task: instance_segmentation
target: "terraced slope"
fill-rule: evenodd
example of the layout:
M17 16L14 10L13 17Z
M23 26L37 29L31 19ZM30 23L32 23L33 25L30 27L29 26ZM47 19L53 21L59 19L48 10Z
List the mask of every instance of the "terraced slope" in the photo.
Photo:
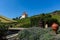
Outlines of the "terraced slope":
M3 16L0 16L0 21L4 23L6 23L17 22L17 21L7 18Z

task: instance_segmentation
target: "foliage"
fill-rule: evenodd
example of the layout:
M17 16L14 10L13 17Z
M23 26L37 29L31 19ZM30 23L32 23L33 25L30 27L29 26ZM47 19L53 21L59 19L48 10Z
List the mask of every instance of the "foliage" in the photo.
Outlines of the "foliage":
M57 19L60 23L60 15L51 15L53 16L51 17Z
M58 22L58 20L54 18L51 18L53 17L49 14L39 14L41 15L37 15L30 17L22 19L17 19L16 21L19 23L20 27L25 27L23 28L27 27L25 28L30 27L37 26L35 27L40 26L40 22L42 21L40 21L42 18L43 23L41 23L43 26L44 28L44 26L47 22L48 26L52 26L50 25L54 22ZM16 25L15 24L15 26L16 26ZM41 27L42 27L42 26L41 25Z
M48 24L48 26L52 26L50 25L54 22L58 23L58 20L54 18L51 18L53 17L49 14L42 14L39 16L37 16L33 17L35 16L31 17L31 25L34 26L40 26L40 23L43 27L45 24ZM43 23L40 22L44 21L43 22Z
M31 27L31 25L30 18L26 18L22 19L16 21L20 24L20 27L25 27L23 28L27 27L25 28Z
M60 24L59 21L60 23L59 17L60 19L60 16L58 15L51 15L51 13L48 14L47 12L47 14L43 13L41 14L32 16L27 18L21 19L19 19L19 17L16 18L16 22L17 20L20 25L20 27L28 27L32 26L30 27L37 26L35 27L40 26L40 23L41 21L40 22L41 18L44 23L41 23L43 26L43 28L45 24L48 24L49 28L53 22L55 22L59 24ZM52 13L57 13L55 12L59 13L60 11L56 11ZM15 24L15 26L16 26L16 25ZM42 27L42 26L41 25L41 27Z
M5 37L7 34L8 28L5 23L1 23L0 21L0 39L2 40L2 37Z
M40 18L41 17L32 17L30 18L31 24L31 26L38 26L38 22Z
M20 25L20 27L27 28L31 27L30 23L25 23L27 24Z
M20 32L18 36L20 40L51 40L55 38L53 37L57 35L51 34L52 33L51 30L52 32L51 28L45 29L38 27L34 27L29 29L28 29L20 31ZM50 32L51 32L51 33L50 34Z

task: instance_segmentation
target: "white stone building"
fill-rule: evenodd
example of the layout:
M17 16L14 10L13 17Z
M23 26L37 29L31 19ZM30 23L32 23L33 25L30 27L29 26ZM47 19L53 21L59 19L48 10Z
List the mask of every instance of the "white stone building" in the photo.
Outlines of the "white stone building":
M26 18L27 16L26 12L24 12L21 17L20 19Z

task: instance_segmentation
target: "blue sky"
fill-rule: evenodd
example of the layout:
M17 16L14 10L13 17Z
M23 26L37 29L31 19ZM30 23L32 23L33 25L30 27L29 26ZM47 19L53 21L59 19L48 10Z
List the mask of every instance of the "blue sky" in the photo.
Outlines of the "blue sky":
M30 16L42 13L46 13L51 12L56 10L60 10L60 0L0 0L0 15L7 16L5 17L12 18L17 17L22 15L23 12L26 11L26 13Z

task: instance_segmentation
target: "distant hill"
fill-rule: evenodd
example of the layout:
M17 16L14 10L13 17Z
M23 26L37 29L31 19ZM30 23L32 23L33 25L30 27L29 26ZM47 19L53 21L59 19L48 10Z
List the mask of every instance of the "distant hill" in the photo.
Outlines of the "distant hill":
M55 10L57 11L52 12L51 15L60 15L60 10Z
M0 15L0 21L4 23L6 23L17 22L17 21L10 19L6 17Z
M51 14L53 18L56 18L60 23L60 10L58 10L51 13Z

